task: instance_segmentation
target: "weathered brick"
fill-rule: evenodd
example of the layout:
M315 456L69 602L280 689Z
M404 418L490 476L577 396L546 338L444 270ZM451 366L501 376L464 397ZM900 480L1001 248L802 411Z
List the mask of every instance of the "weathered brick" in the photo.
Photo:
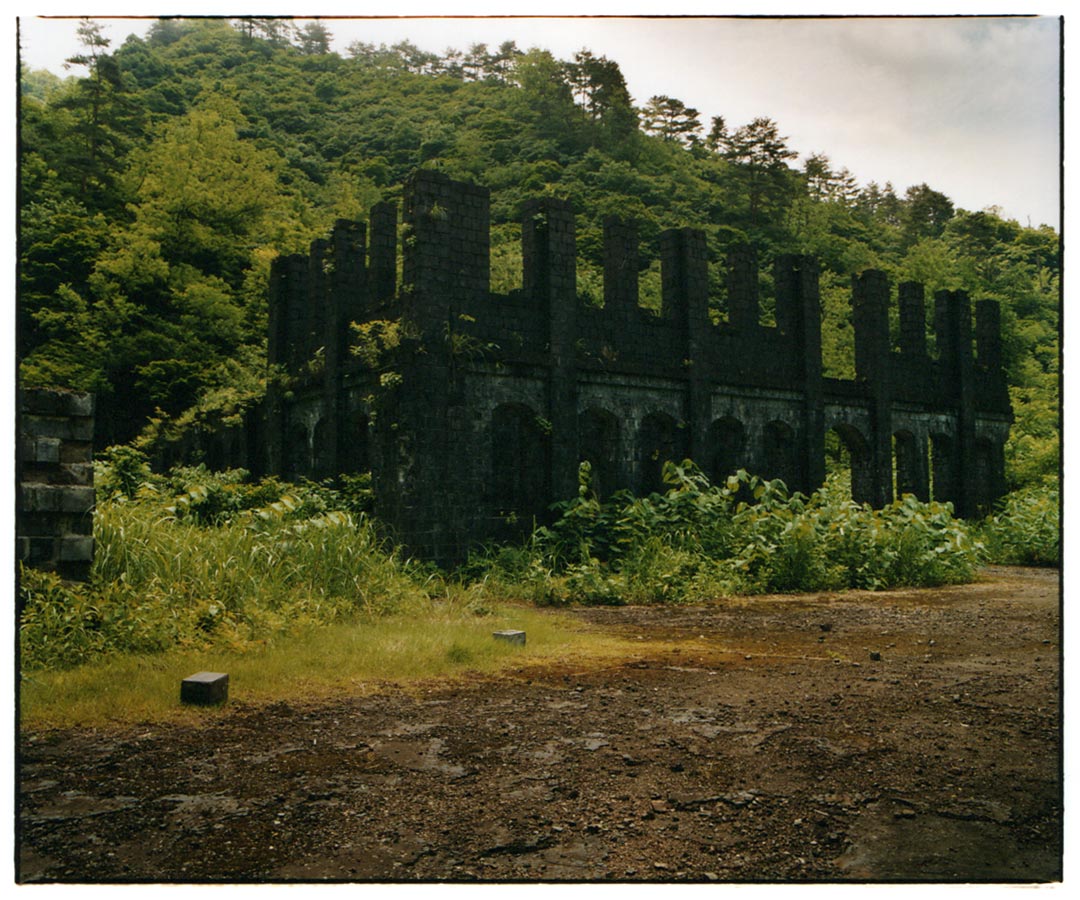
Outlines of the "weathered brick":
M702 231L675 228L660 234L660 315L640 307L637 225L612 220L590 258L602 251L605 275L596 309L578 297L574 211L568 202L548 198L526 202L522 213L522 285L504 296L490 294L489 192L426 169L411 176L403 194L402 285L390 303L395 277L393 208L372 210L372 258L361 290L373 291L355 306L372 317L397 318L412 334L390 363L402 382L392 401L386 394L371 436L371 463L381 514L419 554L436 556L498 534L506 519L507 493L528 489L549 502L575 490L577 462L592 449L578 431L579 420L589 412L608 413L621 427L608 456L622 487L641 488L643 476L671 447L645 447L643 425L661 415L674 424L690 455L714 477L724 477L734 463L803 491L815 489L823 476L825 423L835 424L866 458L853 482L858 498L879 501L892 484L894 432L911 432L913 439L896 442L918 456L935 431L957 439L948 451L939 439L934 461L954 468L934 480L978 504L1001 486L1000 450L1008 433L1009 403L1000 367L995 308L979 308L977 364L973 364L971 318L966 297L947 297L936 309L938 359L925 355L924 317L903 288L901 354L893 350L888 333L889 286L880 274L865 275L853 292L858 380L824 379L821 369L820 301L817 262L801 256L777 256L771 279L760 280L755 250L736 246L727 257L724 297L709 297L709 250ZM290 397L278 397L267 433L266 469L286 472L289 419L304 418L306 433L341 434L339 411L376 392L375 374L348 365L300 380ZM297 374L343 300L338 283L313 293L310 259L299 259L287 283L272 278L270 341L273 359ZM980 488L973 477L976 437L990 444L992 479ZM500 437L494 421L511 407L520 412L520 430ZM342 443L321 465L349 466L351 448ZM919 466L904 464L903 485L919 483ZM515 475L501 488L493 476L499 467ZM548 430L532 434L524 423L546 419ZM448 329L460 340L456 353L449 352ZM324 244L316 241L309 257L317 260ZM314 461L309 449L292 457Z
M94 554L94 542L93 537L66 535L59 539L58 557L61 562L84 561L92 561Z
M36 484L22 484L21 489L22 507L29 512L55 512L76 513L87 512L93 508L95 500L94 488L90 486L71 486Z

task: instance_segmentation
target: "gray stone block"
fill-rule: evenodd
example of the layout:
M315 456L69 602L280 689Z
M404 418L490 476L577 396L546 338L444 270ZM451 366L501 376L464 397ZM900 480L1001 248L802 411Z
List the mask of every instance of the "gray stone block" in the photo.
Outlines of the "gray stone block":
M192 675L182 680L180 702L198 705L211 705L226 702L228 695L228 674L203 671Z
M93 509L95 501L95 494L93 486L59 486L23 483L21 487L22 510L29 512L51 512L84 513Z
M94 542L92 537L86 536L73 536L69 535L62 537L59 541L59 561L64 562L77 562L92 561L94 553Z
M504 630L494 632L493 637L497 640L524 646L526 642L526 632L519 630Z
M60 453L61 441L56 438L39 438L34 442L35 447L33 458L35 462L42 463L59 463L60 459Z
M30 414L23 417L22 427L25 433L40 437L79 441L92 441L94 424L93 419L89 418L65 418Z

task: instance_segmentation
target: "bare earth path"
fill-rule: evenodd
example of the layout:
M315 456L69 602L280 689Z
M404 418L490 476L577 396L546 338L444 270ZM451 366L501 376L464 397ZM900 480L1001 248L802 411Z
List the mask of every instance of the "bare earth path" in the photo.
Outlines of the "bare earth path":
M223 717L201 729L155 726L114 733L24 734L20 740L19 879L25 882L388 881L1052 881L1061 878L1060 665L1058 572L997 568L973 585L936 590L760 598L704 608L606 608L575 611L581 621L630 636L674 639L673 652L634 655L590 671L520 669L497 679L406 692L396 689L325 705L248 706L237 698Z

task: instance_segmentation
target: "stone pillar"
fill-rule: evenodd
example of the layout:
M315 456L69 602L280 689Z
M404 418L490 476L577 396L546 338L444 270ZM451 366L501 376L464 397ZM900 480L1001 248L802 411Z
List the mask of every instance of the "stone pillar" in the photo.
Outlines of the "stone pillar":
M800 298L798 281L799 257L789 254L781 254L774 260L773 277L775 304L774 309L777 329L783 337L794 342L798 322L801 318L799 307Z
M801 458L801 466L804 483L801 489L808 494L824 485L826 475L825 460L824 394L821 328L821 308L818 260L809 256L798 256L792 261L795 268L791 280L795 289L792 322L796 356L799 361L799 376L803 386Z
M473 469L478 449L470 438L473 433L462 427L461 396L452 341L460 313L489 299L489 194L486 188L453 181L441 173L421 169L406 184L403 208L405 230L401 300L402 325L409 335L401 347L402 375L396 421L388 422L380 415L378 428L395 428L394 442L399 449L395 468L381 479L375 490L395 518L390 520L405 543L418 554L444 564L463 559L484 513L480 498L460 473Z
M368 279L372 303L378 304L393 298L396 292L397 266L397 206L391 202L382 202L373 206L370 212L370 233L368 261Z
M976 348L978 365L990 373L999 373L1002 364L1000 322L1000 308L997 301L987 300L976 301Z
M971 306L968 295L962 291L940 291L935 296L935 320L940 372L952 396L956 411L958 425L954 448L957 477L956 494L951 498L956 514L962 518L976 515L978 494L977 478L978 466L975 439L975 365L972 341L972 327Z
M899 285L898 294L900 329L899 341L901 354L911 357L927 357L926 316L923 285L915 282L904 282Z
M313 448L314 474L316 479L332 477L342 472L342 369L347 364L351 322L363 319L366 312L365 225L340 219L335 225L329 240L313 245L312 264L320 273L311 280L320 287L313 299L321 311L319 322L322 331L315 342L323 348L324 362L322 374L323 397L321 426L315 438L319 444Z
M332 296L332 306L327 324L326 343L328 350L332 343L338 354L343 360L351 342L350 323L364 320L369 312L370 301L365 260L367 229L363 223L338 219L331 234L331 266L328 286Z
M18 399L17 465L19 484L16 524L16 559L29 566L53 571L70 580L84 580L88 577L93 558L93 509L95 505L92 453L94 422L94 396L89 394L45 389L19 391Z
M687 371L687 453L706 472L709 467L708 429L711 421L710 362L705 351L710 322L708 316L708 257L705 233L697 228L669 229L660 235L662 298L662 317L680 325L685 336Z
M604 276L604 308L610 314L628 317L638 304L638 268L639 264L638 249L638 231L636 222L624 220L614 216L607 216L603 222Z
M569 202L552 198L528 200L523 209L522 234L523 293L546 312L550 366L548 386L548 417L551 424L551 500L571 499L575 494L577 484L578 434L576 367L577 309L576 282L576 231L573 210Z
M890 503L893 497L892 478L892 445L890 347L888 312L889 284L885 273L870 269L861 275L854 276L852 300L855 335L856 379L865 383L870 391L872 433L870 437L871 497L855 497L859 502L868 501L878 509Z

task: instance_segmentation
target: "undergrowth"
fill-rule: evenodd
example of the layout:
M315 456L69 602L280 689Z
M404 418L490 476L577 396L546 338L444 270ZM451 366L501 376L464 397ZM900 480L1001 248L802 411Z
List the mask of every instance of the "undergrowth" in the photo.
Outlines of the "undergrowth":
M484 578L496 589L536 603L690 603L736 594L928 586L971 581L979 563L981 546L946 504L921 502L908 495L879 510L850 501L831 482L809 497L788 491L782 481L761 479L742 471L715 486L690 462L665 464L666 493L639 498L622 492L601 503L591 491L589 464L581 465L578 497L559 506L555 524L537 530L522 548L495 547L474 556L467 569L472 578Z
M137 450L116 447L97 464L96 551L90 581L84 585L66 584L50 574L25 569L20 578L20 646L22 671L61 669L119 653L199 652L211 648L238 654L269 646L279 637L329 625L481 614L508 600L539 605L695 603L741 594L942 585L972 580L987 545L1002 558L1020 562L1036 551L1027 530L1047 535L1039 559L1051 553L1048 497L1014 501L974 537L971 528L953 517L950 506L905 496L879 511L851 501L843 487L831 482L810 496L788 491L784 484L740 472L715 486L689 461L664 466L667 491L640 498L621 492L602 502L592 492L589 465L581 464L578 496L555 507L553 524L536 529L525 543L478 550L457 572L446 573L408 559L383 541L370 515L371 486L363 475L322 484L287 484L273 478L253 481L241 470L214 473L192 466L154 476Z
M211 473L203 468L178 469L165 476L144 476L139 482L103 464L94 521L95 555L88 585L67 584L50 574L24 568L20 580L20 651L23 670L71 666L111 652L151 653L172 648L195 649L216 646L234 650L262 646L276 634L363 617L405 614L421 616L443 608L452 600L447 582L433 569L405 559L384 544L366 513L350 511L350 497L325 485L284 485L272 479L249 484L241 471Z
M1054 486L1036 486L1009 494L999 502L995 511L981 526L981 538L986 546L988 560L1002 565L1056 566L1060 564L1061 512L1060 491Z

